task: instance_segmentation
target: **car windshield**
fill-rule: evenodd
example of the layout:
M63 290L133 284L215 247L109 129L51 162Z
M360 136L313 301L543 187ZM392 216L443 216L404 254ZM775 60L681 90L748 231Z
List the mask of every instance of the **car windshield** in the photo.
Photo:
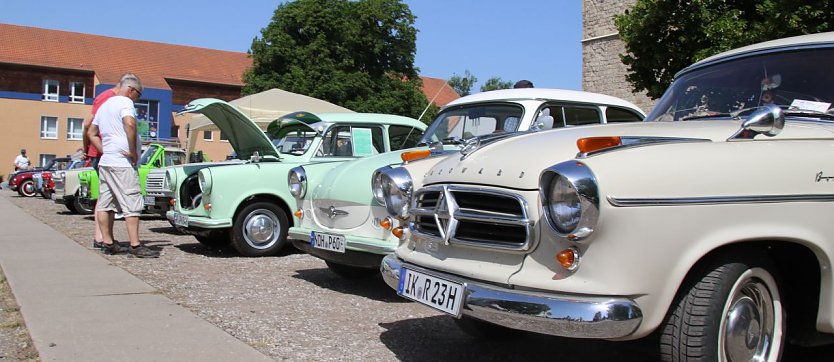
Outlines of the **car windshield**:
M768 104L778 105L787 110L821 112L828 112L834 99L834 72L828 70L834 57L834 49L822 48L778 53L769 53L727 61L696 69L679 76L661 98L647 119L651 121L673 121L720 116L724 118Z
M151 146L146 149L142 154L139 159L139 165L145 165L149 163L152 157L155 153L157 149L157 147L155 146Z
M421 139L421 143L427 144L439 141L454 143L476 136L480 136L494 133L517 132L523 113L523 109L520 105L504 104L479 104L448 108L437 116Z
M287 133L281 138L273 139L272 141L278 151L283 154L301 155L305 153L310 146L312 142L316 137L316 133L312 131L305 131L301 129L298 129L291 132Z

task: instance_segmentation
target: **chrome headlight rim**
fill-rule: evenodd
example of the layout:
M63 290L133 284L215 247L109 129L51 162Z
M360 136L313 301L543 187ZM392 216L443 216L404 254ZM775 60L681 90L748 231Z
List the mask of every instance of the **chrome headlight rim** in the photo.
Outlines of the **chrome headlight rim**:
M288 173L288 188L291 195L297 198L302 198L306 196L307 188L307 179L306 172L302 166L298 166L291 169Z
M384 166L374 171L372 175L372 180L371 187L373 196L375 201L380 205L385 206L385 197L382 188L382 176L385 171L393 168L390 166Z
M387 166L377 170L374 174L373 178L374 198L381 194L382 200L381 204L385 206L388 213L393 216L402 219L407 218L413 192L413 183L409 172L404 168L400 167L394 168Z
M589 236L596 226L599 216L599 194L597 181L591 170L584 163L576 161L567 161L550 167L544 170L540 176L539 188L541 196L544 217L552 230L558 235L573 241L579 241ZM561 183L562 196L575 197L575 202L578 207L578 216L569 222L560 221L565 219L566 214L554 215L554 187ZM570 211L571 207L565 204L567 200L564 197L560 198L564 210Z
M198 183L202 194L205 196L211 193L212 185L212 178L211 173L209 168L205 168L198 171Z
M165 174L165 178L164 182L168 187L168 189L172 192L176 191L176 172L173 170L167 170Z

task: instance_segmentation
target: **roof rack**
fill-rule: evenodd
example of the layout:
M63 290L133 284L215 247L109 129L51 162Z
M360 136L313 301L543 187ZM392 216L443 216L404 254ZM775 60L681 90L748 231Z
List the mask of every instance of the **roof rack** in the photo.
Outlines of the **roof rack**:
M181 144L177 138L170 138L166 139L161 138L161 139L142 139L142 145L159 144L163 146L168 147L182 148Z

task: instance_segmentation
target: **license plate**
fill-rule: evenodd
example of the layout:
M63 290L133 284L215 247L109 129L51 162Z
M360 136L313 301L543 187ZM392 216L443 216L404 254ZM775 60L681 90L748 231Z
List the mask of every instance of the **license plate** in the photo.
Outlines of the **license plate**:
M456 316L460 316L460 311L464 297L464 290L463 285L430 275L412 270L403 267L400 271L400 279L398 289L398 294L402 296L446 313Z
M316 233L314 230L311 234L311 245L315 248L333 251L343 253L345 253L345 239L343 235L339 235L323 233Z
M151 196L144 196L143 198L145 206L146 205L155 205L155 197Z
M188 216L179 213L175 213L174 216L174 224L178 226L184 227L188 227Z

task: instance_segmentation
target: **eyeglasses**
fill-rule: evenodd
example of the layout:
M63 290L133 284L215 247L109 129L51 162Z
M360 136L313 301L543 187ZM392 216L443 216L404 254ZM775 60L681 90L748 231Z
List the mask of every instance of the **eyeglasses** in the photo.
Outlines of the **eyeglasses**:
M129 86L127 87L135 91L136 91L140 98L141 98L142 94L142 92L138 90L138 89L132 86Z

